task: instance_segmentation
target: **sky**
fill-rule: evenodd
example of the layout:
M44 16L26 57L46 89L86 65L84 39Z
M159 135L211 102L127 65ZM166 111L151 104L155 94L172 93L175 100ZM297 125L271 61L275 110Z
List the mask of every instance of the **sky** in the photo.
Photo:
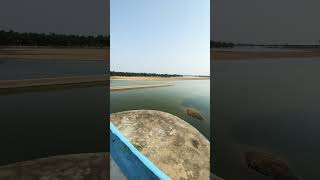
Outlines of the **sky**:
M251 43L284 43L307 44L319 44L320 36L320 24L318 19L320 15L319 9L320 5L320 0L227 0L211 0L211 40L218 40ZM0 29L10 30L9 29L21 32L46 32L65 33L93 35L100 34L109 34L109 0L1 0L0 11ZM117 9L122 9L120 2L129 4L136 8L135 4L140 4L145 2L139 0L135 3L129 1L119 0ZM193 4L195 7L199 7L205 2L207 6L209 0L205 1L201 0L193 2L189 0L185 1ZM185 3L181 0L172 0L174 4ZM176 12L179 13L185 6L178 6ZM157 2L153 0L151 2L156 4ZM122 7L128 8L127 4ZM135 10L130 10L131 13ZM167 3L170 1L163 1Z
M320 25L319 21L320 13L320 0L213 0L211 4L211 13L212 17L211 30L211 40L218 40L247 43L278 43L301 44L319 44L320 36Z
M31 32L48 33L53 32L58 33L90 35L105 34L109 34L109 0L1 0L0 11L0 29L8 30L12 30L20 32Z
M210 33L210 0L129 0L111 0L110 20L111 52L111 60L110 65L112 71L135 72L161 73L191 75L210 75L209 47Z

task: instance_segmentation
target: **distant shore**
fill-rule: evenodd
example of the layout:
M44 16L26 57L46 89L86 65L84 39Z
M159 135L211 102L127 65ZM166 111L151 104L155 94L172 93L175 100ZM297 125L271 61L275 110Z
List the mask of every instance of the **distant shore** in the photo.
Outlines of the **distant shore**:
M280 51L260 52L240 51L232 51L232 49L229 50L231 51L212 50L214 51L211 50L210 57L211 60L241 60L256 59L260 59L287 58L307 58L320 57L320 50L316 50L312 51L311 50L299 51Z
M112 76L111 75L110 80L116 80L133 81L169 81L186 80L209 80L209 77L199 77L195 76L181 77L158 77L160 76L155 77L139 76Z
M108 60L109 58L109 52L110 54L109 48L73 48L63 47L59 48L55 47L32 47L24 46L20 47L15 46L11 47L0 47L0 58L9 58L26 59L30 59L53 60L74 60L95 61L99 61Z
M71 76L65 77L43 78L33 79L11 80L0 80L0 95L3 94L9 94L29 92L37 91L41 91L57 89L73 88L78 87L101 86L106 86L109 79L108 76L104 75L88 75L86 76Z
M123 86L112 86L110 87L110 91L116 91L131 90L141 89L150 88L154 88L163 87L174 86L174 84L149 84L145 85L139 85Z

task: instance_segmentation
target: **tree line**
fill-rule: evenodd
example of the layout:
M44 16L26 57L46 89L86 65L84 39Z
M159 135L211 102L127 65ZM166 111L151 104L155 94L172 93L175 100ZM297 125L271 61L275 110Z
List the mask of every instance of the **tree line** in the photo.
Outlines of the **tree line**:
M150 77L154 76L152 77L156 76L161 77L180 77L183 75L173 74L166 74L150 73L141 73L125 72L120 72L110 71L110 76L137 76Z
M210 41L210 48L233 48L235 44L231 42L214 41Z
M47 34L43 33L23 33L15 32L11 30L10 31L0 30L0 45L9 46L55 46L78 47L110 47L110 36L101 35L93 36L90 35L86 36L82 35L62 34L51 33Z

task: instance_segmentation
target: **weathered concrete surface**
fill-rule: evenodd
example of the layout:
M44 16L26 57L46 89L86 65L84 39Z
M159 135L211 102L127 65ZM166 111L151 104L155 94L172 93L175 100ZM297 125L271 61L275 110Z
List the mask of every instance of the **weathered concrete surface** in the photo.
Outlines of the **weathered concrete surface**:
M203 180L210 179L210 143L202 134L189 124L177 117L168 113L151 110L135 110L133 111L128 111L111 114L110 120L129 141L142 153L147 157L158 167L169 176L173 179L192 179Z
M45 158L16 163L4 166L0 166L0 180L59 180L63 179L74 180L105 180L109 179L109 153L85 153L87 154L64 155L56 156Z
M245 160L249 168L250 168L264 175L269 176L275 179L280 180L298 180L300 179L296 176L294 174L289 167L289 165L284 161L278 158L277 158L270 154L261 152L245 152L244 155Z
M144 85L139 85L123 86L111 86L110 89L112 91L116 91L131 90L140 89L151 88L166 87L170 86L174 86L174 84L148 84Z

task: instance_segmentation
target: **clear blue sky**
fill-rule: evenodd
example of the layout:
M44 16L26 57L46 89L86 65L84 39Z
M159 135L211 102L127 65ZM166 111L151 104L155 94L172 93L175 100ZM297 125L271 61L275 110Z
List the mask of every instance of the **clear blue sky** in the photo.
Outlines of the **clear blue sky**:
M139 72L162 73L171 73L190 75L209 75L210 73L210 14L210 0L111 0L110 11L111 60L110 65L112 71Z

